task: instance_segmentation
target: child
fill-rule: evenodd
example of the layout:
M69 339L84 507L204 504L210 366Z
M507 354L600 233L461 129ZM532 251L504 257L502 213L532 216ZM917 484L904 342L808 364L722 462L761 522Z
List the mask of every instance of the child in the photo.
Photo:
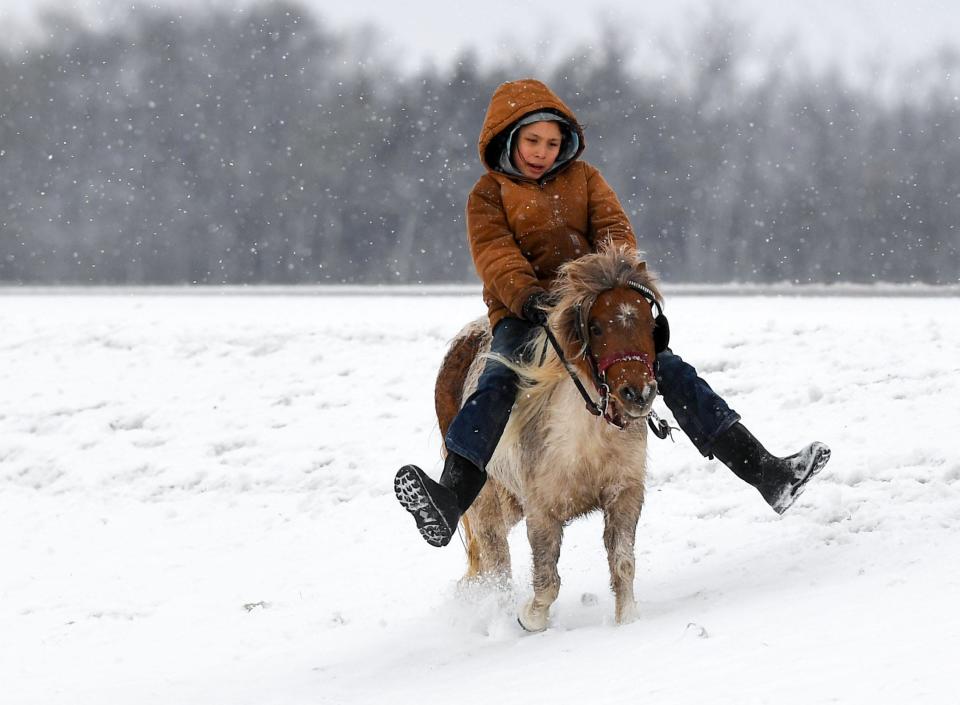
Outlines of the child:
M493 334L492 351L517 361L520 349L537 326L546 324L545 303L559 266L606 245L637 247L634 232L617 198L596 168L579 159L585 147L583 132L572 111L542 82L527 79L501 84L491 99L479 140L480 159L487 170L471 191L466 208L468 236L473 259L484 285L483 293ZM486 479L485 470L506 425L515 399L518 380L514 372L495 360L489 360L476 387L451 424L444 440L448 455L438 484L415 465L403 466L394 480L398 500L413 516L424 539L433 546L446 546L455 532L460 518L478 495ZM775 511L781 514L791 506L809 479L824 466L831 454L826 445L816 442L786 459L771 455L739 421L740 417L697 375L696 370L667 348L657 356L657 387L679 425L702 455L719 459L738 476L756 488Z

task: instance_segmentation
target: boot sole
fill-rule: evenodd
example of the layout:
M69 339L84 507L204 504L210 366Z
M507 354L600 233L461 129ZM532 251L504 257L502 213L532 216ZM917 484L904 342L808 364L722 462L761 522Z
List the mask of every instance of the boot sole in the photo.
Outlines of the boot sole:
M804 491L807 483L824 467L831 457L831 449L823 443L814 443L811 462L803 476L796 480L773 506L774 511L781 515L787 511Z
M408 465L401 468L395 476L394 489L399 502L414 518L420 534L429 545L437 547L446 546L452 538L453 530L447 523L427 492L423 478L423 471L415 466Z

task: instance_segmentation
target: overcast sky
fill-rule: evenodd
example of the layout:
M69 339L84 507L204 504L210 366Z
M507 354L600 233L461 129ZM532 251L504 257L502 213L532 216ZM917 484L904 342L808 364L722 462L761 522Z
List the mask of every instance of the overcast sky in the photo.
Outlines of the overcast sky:
M334 27L349 27L368 21L381 27L381 48L401 65L413 69L428 61L443 64L466 46L475 46L488 61L543 54L548 58L561 54L572 44L580 44L595 39L602 21L621 29L640 60L655 60L659 50L655 40L677 34L693 19L705 16L710 3L700 0L486 0L462 4L448 0L294 0L313 8ZM762 50L789 33L798 39L796 54L817 67L831 61L856 70L875 58L905 64L930 55L931 47L949 43L960 51L960 0L725 0L717 5L727 13L749 20L752 42ZM154 5L178 7L223 4L225 0L0 0L0 19L5 27L27 23L45 4L76 8L89 16L124 17L131 9ZM232 0L231 7L251 5L251 0Z

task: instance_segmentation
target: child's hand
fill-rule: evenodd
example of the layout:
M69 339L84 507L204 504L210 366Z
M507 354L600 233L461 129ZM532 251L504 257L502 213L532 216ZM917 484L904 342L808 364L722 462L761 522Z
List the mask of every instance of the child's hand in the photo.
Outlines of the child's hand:
M544 291L539 291L530 295L524 302L522 306L523 317L530 322L540 326L546 326L547 322L547 314L545 310L548 300L548 294Z

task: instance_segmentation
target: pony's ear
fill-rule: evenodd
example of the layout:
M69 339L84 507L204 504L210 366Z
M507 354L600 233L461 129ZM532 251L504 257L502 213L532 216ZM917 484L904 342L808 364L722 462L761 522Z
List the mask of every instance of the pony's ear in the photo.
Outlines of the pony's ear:
M654 338L655 352L658 354L662 352L669 346L670 334L670 330L667 317L661 312L655 319Z

